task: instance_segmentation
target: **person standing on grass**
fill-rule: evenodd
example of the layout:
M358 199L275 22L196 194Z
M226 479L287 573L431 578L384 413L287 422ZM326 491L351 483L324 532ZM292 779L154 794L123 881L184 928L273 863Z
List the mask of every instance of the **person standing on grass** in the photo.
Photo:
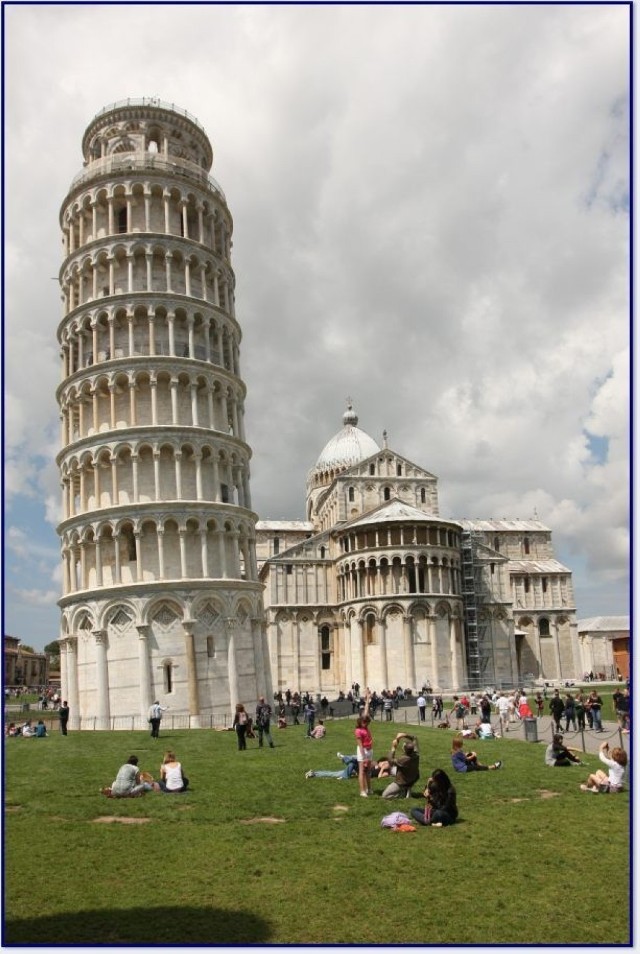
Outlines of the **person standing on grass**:
M274 747L274 743L271 736L270 731L271 706L266 702L264 696L260 696L256 709L256 725L258 732L259 747L263 747L263 737L266 737L269 747Z
M499 716L500 730L502 734L509 731L509 699L501 692L496 703Z
M577 723L577 727L579 731L585 729L585 705L582 691L578 691L574 699L574 706Z
M360 797L367 797L372 793L370 787L370 771L373 758L373 739L369 727L370 722L369 709L369 692L367 691L364 710L362 715L358 717L356 724L355 735L357 750L358 769L360 793Z
M243 704L237 703L233 723L233 727L236 733L238 750L246 750L246 736L249 723L249 718L247 713Z
M67 734L67 728L69 717L70 712L68 704L65 699L60 706L58 712L61 733L66 736Z
M417 700L417 704L419 716L419 722L426 722L426 707L427 705L426 700L423 694L420 694Z
M491 701L488 695L486 693L481 697L480 701L481 723L491 723Z
M630 690L626 688L625 689L618 700L616 708L616 714L618 718L620 728L626 735L630 730Z
M314 728L316 709L311 698L309 697L305 705L303 717L307 726L306 737L311 739Z
M148 720L151 726L151 738L159 738L160 725L162 718L162 712L166 710L167 707L162 707L157 700L149 707Z

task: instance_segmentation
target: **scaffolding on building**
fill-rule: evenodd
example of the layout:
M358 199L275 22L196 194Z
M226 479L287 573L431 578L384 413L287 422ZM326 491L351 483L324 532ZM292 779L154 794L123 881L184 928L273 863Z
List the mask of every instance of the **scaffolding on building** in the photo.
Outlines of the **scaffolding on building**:
M490 562L490 557L482 558L479 554L479 546L482 542L482 533L466 530L461 535L462 567L462 588L464 611L468 681L469 688L476 690L495 685L495 673L492 630L482 609L484 603L483 592L485 588L482 578L483 564Z

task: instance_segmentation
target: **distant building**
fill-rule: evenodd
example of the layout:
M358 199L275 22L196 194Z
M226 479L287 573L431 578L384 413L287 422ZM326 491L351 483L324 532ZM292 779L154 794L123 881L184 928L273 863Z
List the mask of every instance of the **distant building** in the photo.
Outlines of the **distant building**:
M20 638L4 635L4 688L26 687L33 688L47 685L49 680L48 658L46 654L34 652L22 646Z
M555 559L550 529L538 520L450 520L439 515L437 477L388 448L385 436L382 448L358 426L358 418L349 404L341 429L326 445L307 478L306 521L259 521L256 526L256 552L264 596L273 689L307 689L328 694L349 688L353 682L379 690L399 686L417 688L428 682L435 689L481 688L486 685L514 686L536 678L575 678L581 669L571 571Z
M581 656L581 674L591 672L595 674L602 673L608 679L618 678L618 674L625 679L629 677L630 671L630 618L626 616L599 616L577 621L579 647Z

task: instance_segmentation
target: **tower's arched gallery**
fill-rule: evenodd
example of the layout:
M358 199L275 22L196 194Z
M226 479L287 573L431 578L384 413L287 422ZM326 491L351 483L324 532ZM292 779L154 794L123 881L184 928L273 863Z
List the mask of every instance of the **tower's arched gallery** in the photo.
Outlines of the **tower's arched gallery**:
M241 330L236 317L230 252L233 223L223 192L209 173L214 155L206 133L192 116L159 100L141 99L112 104L94 117L83 137L84 166L72 183L60 213L64 250L60 276L64 312L58 330L63 376L57 392L62 430L58 461L63 491L61 633L62 689L70 705L72 727L85 721L104 729L126 715L141 724L155 698L196 726L280 687L334 693L355 681L377 688L430 684L445 689L496 683L514 684L526 677L569 678L577 671L575 610L570 571L555 560L549 530L537 520L468 522L439 517L436 477L367 436L350 406L339 433L326 445L308 478L306 520L257 523L250 496L250 450L244 434L244 387L239 364Z

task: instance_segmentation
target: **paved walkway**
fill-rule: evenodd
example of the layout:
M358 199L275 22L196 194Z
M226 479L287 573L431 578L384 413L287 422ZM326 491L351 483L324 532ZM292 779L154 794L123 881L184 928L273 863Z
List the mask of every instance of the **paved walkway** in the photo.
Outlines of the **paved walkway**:
M562 730L565 745L592 754L597 754L602 741L608 741L611 747L622 746L629 755L631 748L630 735L622 733L616 721L603 721L603 732L599 733L587 728L583 731ZM393 711L393 724L402 725L422 725L429 728L435 725L429 711L425 722L419 722L415 706L406 706ZM537 742L547 745L551 742L555 729L555 724L549 715L534 719ZM525 736L526 729L524 721L519 720L509 725L509 731L503 738L512 741L528 741ZM493 713L491 721L495 732L499 729L499 718ZM477 717L469 715L467 724L473 729ZM375 722L385 721L384 713L377 712ZM455 726L455 720L450 719L452 726Z

